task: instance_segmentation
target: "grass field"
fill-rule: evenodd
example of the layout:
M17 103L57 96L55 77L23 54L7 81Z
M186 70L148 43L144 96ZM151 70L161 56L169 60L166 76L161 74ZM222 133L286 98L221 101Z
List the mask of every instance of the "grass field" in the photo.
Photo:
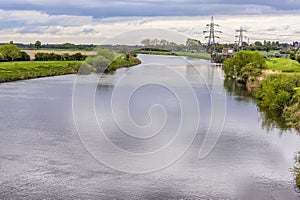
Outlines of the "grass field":
M22 62L0 62L0 83L29 79L44 77L53 76L65 75L70 74L76 74L80 67L82 62L78 61L26 61ZM109 71L114 71L119 68L133 66L141 63L140 60L132 56L127 59L126 57L119 54L115 54L115 59L109 67Z
M165 51L160 51L150 50L152 51L146 50L136 50L134 51L133 52L133 53L138 54L145 54L160 55L176 55L171 52Z
M266 51L260 51L258 52L262 55L271 54L279 53L279 51L277 50L273 50L269 51L268 52Z
M78 70L80 65L80 62L76 61L54 61L42 62L32 61L28 61L26 62L1 62L0 65L0 82L7 82L28 79L37 78L51 76L56 76L61 75L72 74L77 73Z
M194 53L190 52L176 52L177 55L181 56L185 56L193 58L204 59L205 59L209 60L211 57L211 55L207 53L202 53L198 52Z
M49 50L22 50L25 52L29 55L32 60L35 59L35 54L38 53L54 53L60 55L67 54L65 53L72 55L77 53L81 53L83 55L87 55L87 56L95 54L91 51L87 51L73 50L62 50L58 49L52 50L47 49Z
M300 72L300 63L297 62L297 61L286 58L269 58L267 59L266 60L267 68L273 70L281 71L284 72Z

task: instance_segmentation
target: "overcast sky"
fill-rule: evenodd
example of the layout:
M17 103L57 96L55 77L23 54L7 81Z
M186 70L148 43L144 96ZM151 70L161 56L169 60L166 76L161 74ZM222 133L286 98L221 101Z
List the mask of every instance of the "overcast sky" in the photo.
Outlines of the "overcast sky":
M215 21L220 25L219 29L224 32L221 36L220 42L234 42L235 30L242 26L248 31L245 35L250 39L250 41L267 39L288 42L296 40L300 40L298 36L300 31L300 0L275 0L271 1L251 0L173 0L168 1L154 0L80 0L73 1L49 0L5 0L0 2L0 42L7 42L11 40L18 42L30 43L38 39L45 43L59 43L63 42L84 43L95 43L100 44L113 37L109 42L122 43L139 43L139 40L146 37L150 37L149 32L154 33L153 37L159 37L167 39L168 31L173 31L174 35L178 34L182 34L188 37L197 38L204 42L204 38L203 31L207 23L209 23L211 14L215 16ZM165 34L160 32L161 36L155 31L138 31L139 29L156 28L166 30ZM136 30L119 37L114 36L132 30Z

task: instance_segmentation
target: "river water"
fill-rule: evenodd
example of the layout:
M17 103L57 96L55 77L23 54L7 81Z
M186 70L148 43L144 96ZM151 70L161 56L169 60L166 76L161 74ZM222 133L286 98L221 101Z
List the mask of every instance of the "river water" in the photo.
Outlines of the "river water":
M300 138L294 130L282 130L274 125L269 125L251 98L243 90L231 83L224 82L221 69L204 60L190 59L179 57L139 55L144 65L119 70L113 74L103 75L95 91L95 112L98 120L111 143L127 151L138 153L152 152L163 147L175 137L181 121L180 114L182 104L189 103L189 99L180 99L181 94L188 94L192 86L194 97L197 101L200 117L193 142L178 160L162 168L153 165L169 159L161 157L148 163L137 160L130 169L130 161L114 152L109 152L112 160L118 158L120 162L110 162L109 157L105 162L95 159L102 155L107 155L106 151L93 154L82 140L83 135L78 134L73 117L78 114L87 127L92 126L83 114L73 113L74 103L73 89L76 76L72 75L14 82L0 85L0 199L300 199L294 185L294 179L291 169L295 164L295 155L300 149ZM131 119L140 126L145 126L150 122L156 123L154 127L162 125L161 121L166 122L160 134L144 139L137 138L124 134L114 120L111 100L116 90L121 94L114 97L117 102L127 102ZM221 127L220 137L211 152L204 158L199 158L199 151L205 140L210 122L213 135ZM170 156L180 154L181 146L189 143L184 140L173 147ZM132 95L129 101L125 96L142 81L147 81L152 83L138 88ZM147 113L153 104L158 104L165 108L165 114L159 111ZM187 117L192 128L195 113L191 112ZM149 173L129 173L125 170L138 172L139 168L148 169ZM116 111L119 116L123 115L121 103ZM171 93L168 88L177 88ZM85 79L93 79L93 74ZM164 86L156 83L164 81ZM151 170L152 165L158 169ZM191 104L196 102L190 99ZM84 91L81 96L85 97Z

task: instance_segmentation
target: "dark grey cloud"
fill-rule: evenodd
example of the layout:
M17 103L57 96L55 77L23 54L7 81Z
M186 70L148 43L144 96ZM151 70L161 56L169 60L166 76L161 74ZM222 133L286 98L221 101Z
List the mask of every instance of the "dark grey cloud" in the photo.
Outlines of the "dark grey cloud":
M101 18L121 16L196 16L203 15L226 14L239 14L243 13L250 14L258 14L282 12L295 12L300 9L300 0L275 0L271 1L251 0L172 0L168 1L156 0L87 0L65 1L55 0L50 1L46 0L42 0L38 1L34 0L11 0L9 1L0 1L0 8L8 10L38 10L53 15L79 15L92 16L95 18Z

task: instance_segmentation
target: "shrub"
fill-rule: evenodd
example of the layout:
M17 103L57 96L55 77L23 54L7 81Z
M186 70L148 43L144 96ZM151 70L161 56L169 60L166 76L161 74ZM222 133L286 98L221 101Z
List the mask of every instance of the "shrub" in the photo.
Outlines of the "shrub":
M291 53L290 56L291 59L294 60L296 59L296 57L295 53Z
M300 64L300 56L297 56L296 59Z
M291 103L292 99L296 92L294 89L295 88L300 86L300 75L290 74L272 74L274 75L270 75L263 81L262 81L260 86L257 90L255 96L258 102L258 105L268 109L275 110L282 112L285 106L287 106Z
M235 78L244 83L246 83L247 79L251 76L256 76L258 75L263 71L261 70L266 68L266 64L265 60L263 56L257 52L245 51L240 51L234 57L227 59L224 63L224 69L225 75L226 77Z

